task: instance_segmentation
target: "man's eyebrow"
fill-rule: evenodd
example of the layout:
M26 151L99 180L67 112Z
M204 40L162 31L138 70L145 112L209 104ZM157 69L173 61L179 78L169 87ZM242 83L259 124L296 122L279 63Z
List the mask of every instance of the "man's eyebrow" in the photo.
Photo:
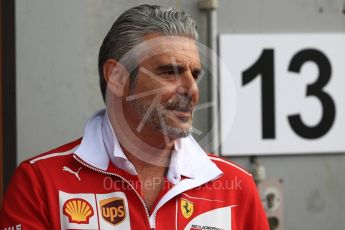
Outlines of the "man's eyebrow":
M178 64L174 64L170 63L168 64L163 64L156 67L156 70L159 71L163 71L172 70L176 69L178 71L182 71L188 68L184 65Z
M156 71L166 71L177 70L178 72L182 72L186 70L187 68L188 67L182 64L174 64L170 63L168 64L163 64L156 67ZM197 67L190 70L194 73L199 73L203 70L202 69L201 67Z

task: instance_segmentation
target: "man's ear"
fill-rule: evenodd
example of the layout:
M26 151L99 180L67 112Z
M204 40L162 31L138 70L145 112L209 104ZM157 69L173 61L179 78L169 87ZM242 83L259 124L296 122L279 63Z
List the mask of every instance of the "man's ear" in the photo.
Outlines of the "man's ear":
M111 90L114 95L118 97L122 97L124 93L126 82L128 79L129 75L127 70L121 63L114 59L107 59L103 65L103 75L107 83L107 87Z

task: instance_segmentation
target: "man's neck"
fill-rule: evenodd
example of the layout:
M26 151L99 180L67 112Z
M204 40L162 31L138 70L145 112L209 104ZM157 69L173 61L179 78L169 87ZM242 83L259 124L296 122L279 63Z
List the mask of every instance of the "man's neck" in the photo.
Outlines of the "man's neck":
M119 142L126 156L133 165L137 168L144 166L143 168L153 168L158 170L162 167L168 167L170 162L171 154L174 148L175 142L177 140L170 140L169 138L165 138L163 134L157 131L150 128L143 128L139 134L132 126L130 131L124 131L120 128L113 126L114 131Z
M141 186L143 197L147 205L148 209L151 209L158 195L162 189L164 184L164 178L166 171L169 166L172 153L174 148L175 140L166 140L163 134L147 127L143 128L140 133L135 131L136 126L131 127L131 130L124 129L123 124L110 116L110 121L117 138L127 159L132 163L135 168L142 186Z
M130 152L123 146L121 146L127 159L134 165L138 174L140 174L140 172L146 173L147 172L154 171L158 172L162 171L166 172L165 171L168 166L169 165L172 151L172 149L163 150L159 151L156 148L156 152L152 153L144 152L144 150L140 153L134 153L134 154ZM144 155L145 157L140 157L140 156Z
M166 172L168 168L167 166L157 165L150 162L139 159L127 151L123 151L128 159L134 166L136 170L138 178L141 184L141 192L147 206L148 210L151 210L159 194L162 190L164 185L164 179ZM162 155L168 154L166 150ZM167 158L167 156L163 156L161 157ZM171 154L169 152L169 157ZM170 156L169 159L170 161Z

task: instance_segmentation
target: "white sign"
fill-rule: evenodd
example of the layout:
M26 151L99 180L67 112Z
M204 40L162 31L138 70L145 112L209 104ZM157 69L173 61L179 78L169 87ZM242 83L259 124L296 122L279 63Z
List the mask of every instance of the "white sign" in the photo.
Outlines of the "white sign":
M330 153L345 152L345 34L273 34L271 35L220 35L220 42L220 97L221 155L255 155L278 154ZM230 87L235 84L237 99L237 106L229 105ZM235 110L236 114L234 119L229 119ZM228 133L229 126L232 127Z

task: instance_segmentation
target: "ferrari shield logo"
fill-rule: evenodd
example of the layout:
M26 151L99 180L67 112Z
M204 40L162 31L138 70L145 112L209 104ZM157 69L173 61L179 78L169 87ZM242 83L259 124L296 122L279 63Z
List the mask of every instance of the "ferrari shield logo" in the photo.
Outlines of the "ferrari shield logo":
M194 207L193 203L185 199L181 199L181 211L184 217L187 219L193 214L193 207Z

